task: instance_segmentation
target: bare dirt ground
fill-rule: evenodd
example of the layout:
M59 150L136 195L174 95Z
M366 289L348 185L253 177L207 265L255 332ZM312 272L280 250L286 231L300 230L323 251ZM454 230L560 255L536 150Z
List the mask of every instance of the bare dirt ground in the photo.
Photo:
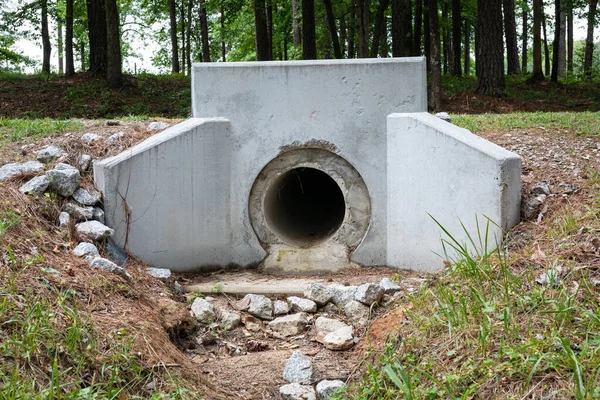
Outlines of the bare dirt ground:
M17 210L28 219L19 228L3 237L18 257L25 259L35 252L44 253L46 262L59 272L43 278L57 289L75 289L85 304L85 309L101 335L117 335L124 327L135 338L135 350L148 368L159 363L174 363L181 375L197 384L209 398L278 399L278 386L284 383L282 373L286 361L295 349L312 356L316 379L341 379L351 382L361 376L362 361L373 362L386 340L406 319L404 311L409 306L409 291L418 289L423 275L400 271L404 288L398 297L385 299L383 306L374 310L370 329L358 332L359 343L347 352L331 352L313 340L312 325L299 337L285 338L276 336L255 318L245 315L246 326L227 332L214 327L201 327L198 331L186 328L190 316L186 310L190 297L173 294L170 288L176 278L183 285L226 278L235 272L226 272L197 276L178 276L165 284L147 275L144 264L132 257L128 263L128 270L135 278L129 283L105 271L93 270L70 253L78 243L72 229L68 234L58 229L56 219L61 203L54 204L48 212L31 198L20 194L17 189L28 177L20 177L0 185L0 203ZM523 221L509 233L508 245L515 262L536 262L543 270L546 259L561 258L573 260L579 268L589 268L592 275L600 280L600 258L594 238L599 235L596 227L579 226L570 239L556 242L556 229L561 230L561 221L568 217L578 220L591 210L589 205L600 200L590 182L597 180L600 167L600 138L578 136L570 130L552 130L535 128L504 131L489 131L480 135L523 156L523 194L526 198L537 182L546 182L552 190L545 206L532 221ZM86 121L83 131L52 136L35 142L7 143L0 149L0 159L3 163L35 159L36 152L50 143L58 145L70 153L64 161L75 164L80 154L87 153L98 159L114 155L154 134L146 130L147 123L129 122L107 127L103 122ZM398 271L378 268L367 268L327 277L333 282L347 284L380 281L383 276L394 277ZM120 131L127 132L122 142L106 145L103 140L84 145L79 139L83 132L97 133L105 137ZM24 294L28 289L49 290L36 271L21 274L20 283ZM237 299L215 293L213 303L223 308L234 309ZM90 186L93 180L91 173L82 175L82 186Z

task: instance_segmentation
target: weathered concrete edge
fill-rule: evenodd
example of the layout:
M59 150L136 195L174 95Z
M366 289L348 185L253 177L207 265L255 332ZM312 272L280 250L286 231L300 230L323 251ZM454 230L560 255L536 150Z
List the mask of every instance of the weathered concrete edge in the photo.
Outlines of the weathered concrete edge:
M226 63L193 63L193 69L202 69L217 68L221 69L228 68L246 68L250 67L255 68L271 67L276 66L291 68L299 66L316 66L321 67L329 65L341 65L339 64L352 65L393 64L420 63L424 61L425 57L420 56L416 57L379 58L334 60L336 59L320 60L302 60L280 61L261 61Z

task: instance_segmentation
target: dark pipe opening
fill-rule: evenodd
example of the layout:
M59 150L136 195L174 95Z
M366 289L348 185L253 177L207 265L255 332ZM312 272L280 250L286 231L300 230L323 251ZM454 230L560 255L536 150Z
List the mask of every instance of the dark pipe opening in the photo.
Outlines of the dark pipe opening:
M324 172L311 168L296 168L286 172L275 181L268 189L264 203L264 214L269 227L283 242L300 247L309 247L321 243L333 235L340 227L344 219L346 208L343 193L334 179Z

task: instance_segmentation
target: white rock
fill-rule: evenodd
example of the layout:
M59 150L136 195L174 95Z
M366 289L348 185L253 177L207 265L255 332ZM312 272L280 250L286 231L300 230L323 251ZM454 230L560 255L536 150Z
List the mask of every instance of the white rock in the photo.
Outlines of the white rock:
M227 330L231 330L240 325L241 323L241 317L238 313L227 311L223 311L221 314L221 320L220 324L222 328Z
M47 163L52 161L60 157L64 154L63 150L60 147L56 146L49 146L39 151L37 155L37 160L43 163Z
M304 385L297 383L293 383L289 384L283 385L280 388L280 394L283 400L316 400L315 392L312 386Z
M330 290L324 285L320 283L311 283L307 285L307 286L304 292L304 297L315 302L317 305L322 306L328 303L332 298L332 294Z
M170 126L170 124L163 122L159 121L157 122L152 122L148 125L147 130L151 131L152 130L160 130L165 129Z
M78 162L79 166L82 171L88 171L90 168L92 164L92 156L87 154L83 154L79 157Z
M214 306L203 298L198 297L192 302L191 310L195 317L202 323L209 324L215 321L215 315Z
M124 133L126 132L118 132L108 137L105 141L105 143L110 144L118 142L124 138L126 134Z
M99 139L100 137L99 135L92 133L84 133L81 138L81 141L85 143L90 143Z
M70 202L65 204L64 209L67 212L71 215L77 220L91 220L93 217L93 207L82 207L76 204Z
M77 168L67 163L62 162L57 164L56 164L54 168L52 169L57 170L77 170Z
M63 197L69 197L80 187L80 175L78 169L55 169L45 172L50 181L49 188L58 194Z
M354 324L358 326L366 326L368 322L370 313L369 307L355 300L346 303L344 307L344 312L350 321Z
M401 290L401 287L393 282L388 278L384 277L380 283L380 286L385 290L383 291L387 294L391 294Z
M105 222L105 215L104 211L100 208L99 207L95 207L94 206L93 211L92 219L101 222L103 225Z
M108 271L114 273L123 277L126 279L131 279L131 275L123 268L118 266L111 261L100 257L96 257L91 261L90 266Z
M77 245L73 251L73 254L79 257L90 256L94 258L99 257L99 252L97 248L94 244L87 242L82 242Z
M336 319L328 318L320 316L316 319L315 324L315 329L317 333L327 334L338 330L342 328L348 327L348 325L343 322Z
M20 191L25 194L30 194L36 196L41 196L45 192L49 185L50 181L46 175L41 175L43 176L38 176L33 178L19 188Z
M287 302L285 301L279 300L275 300L273 303L273 314L276 315L284 315L289 313L289 306Z
M72 195L73 199L79 203L86 206L92 206L99 202L101 198L101 193L95 190L87 190L83 188L78 188Z
M283 378L287 381L292 383L295 382L306 382L311 380L313 371L312 366L311 360L298 351L294 351L294 352L287 362L283 372Z
M446 112L438 112L440 113L436 113L435 116L447 122L451 123L451 116Z
M352 347L354 344L353 327L347 326L339 329L333 332L328 333L322 340L323 345L328 349L337 351L346 350Z
M344 382L339 380L323 380L317 384L316 389L317 395L319 400L327 400L337 392L337 391L346 386Z
M68 226L70 221L70 215L66 212L62 211L64 212L60 212L59 217L59 227L64 228Z
M23 173L42 172L44 169L44 165L37 161L31 161L23 163L11 163L0 167L0 182L4 181L8 179L19 175Z
M308 322L308 314L300 312L295 314L288 315L276 318L268 324L269 328L275 331L284 336L293 336L301 334L304 330Z
M266 320L273 320L273 310L272 301L268 298L262 295L248 294L238 303L242 306L241 309L261 319Z
M332 294L332 300L338 307L343 308L345 305L347 303L354 300L354 296L357 289L357 286L345 286L337 284L332 284L327 286Z
M161 279L167 279L171 277L171 270L166 268L160 268L148 267L150 268L146 268L146 272L150 275L156 278Z
M317 311L317 305L314 301L306 299L293 296L287 297L287 301L293 311L306 312L313 313Z
M98 241L105 239L114 235L114 230L97 221L87 221L76 225L76 230L78 234L82 236L93 240Z
M380 301L384 294L384 289L380 285L372 283L366 283L358 287L355 293L355 300L359 301L365 305L369 306L375 302Z

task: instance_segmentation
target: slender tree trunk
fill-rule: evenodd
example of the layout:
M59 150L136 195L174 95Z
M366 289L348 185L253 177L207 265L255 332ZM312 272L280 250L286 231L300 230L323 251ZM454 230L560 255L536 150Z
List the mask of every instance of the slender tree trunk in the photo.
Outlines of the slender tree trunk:
M478 27L477 31L478 35L477 42L479 58L478 66L478 85L477 92L481 94L496 96L503 96L505 86L504 73L504 62L502 32L502 0L478 0L478 14L477 21Z
M105 0L86 0L88 19L88 32L90 52L89 53L89 72L100 73L106 72L107 64L107 36Z
M395 57L405 57L415 54L415 46L412 31L412 25L411 4L410 0L392 0L392 55Z
M524 5L522 16L523 23L522 26L522 69L521 67L523 73L527 73L528 68L528 64L527 60L528 56L527 50L528 40L528 24L527 26L528 14L526 9L526 5Z
M50 73L50 68L51 46L49 34L48 19L48 4L47 0L41 0L41 33L42 37L43 57L42 72L46 73Z
M266 7L265 0L254 0L255 31L255 40L257 61L269 61L269 56L268 33L266 17Z
M119 15L116 0L106 0L105 4L106 16L107 38L107 80L110 86L115 87L120 87L123 83L120 35L119 29L120 25Z
M221 54L222 62L226 62L226 48L224 32L225 32L225 13L224 8L225 7L221 6L220 15L221 38Z
M191 50L191 40L192 18L193 0L188 0L187 7L187 22L188 20L186 31L186 46L187 52L186 54L187 58L188 76L191 76L192 61Z
M452 71L453 75L458 76L462 76L461 65L461 22L461 7L460 0L452 0L452 38L455 56Z
M340 50L343 58L346 54L346 49L347 49L346 45L347 35L346 16L344 14L340 19L340 36L339 40L340 44Z
M295 47L297 47L301 45L301 35L299 23L298 1L302 1L300 0L292 0L292 13L293 35L293 42Z
M358 25L358 34L359 58L367 58L369 55L369 44L370 4L370 0L356 0L357 13Z
M549 75L551 71L550 70L551 66L547 32L546 25L546 19L544 7L543 2L543 0L542 1L542 11L541 9L542 24L544 39L544 56L545 62L544 67L545 75L547 76Z
M384 27L384 16L389 4L389 0L380 0L378 8L376 15L373 33L373 40L371 48L370 57L375 59L379 53L379 49L381 42L382 32L385 28Z
M423 13L424 35L424 55L425 53L427 71L431 71L431 50L430 52L431 44L431 31L430 27L429 4L429 0L423 0Z
M388 23L387 18L384 17L384 20L382 26L382 33L380 41L381 42L379 55L381 58L385 58L389 57L390 51L389 45L388 42Z
M442 34L443 42L442 46L443 60L443 74L448 74L449 59L451 56L451 50L449 47L450 42L448 30L445 25L442 29ZM442 21L448 21L449 19L448 10L449 12L449 5L447 2L443 2L442 7Z
M335 58L339 59L343 58L342 52L340 46L335 20L331 3L331 0L323 0L326 12L326 17L329 29L331 39L333 47Z
M273 11L272 0L266 0L266 7L265 11L266 19L267 32L268 44L268 59L273 61Z
M504 22L506 43L507 61L508 67L506 72L510 75L515 75L520 74L520 69L518 51L515 16L515 7L514 0L503 0Z
M465 18L464 25L464 75L470 75L471 67L470 41L470 36L471 34L470 29L471 25L468 18Z
M74 63L73 48L73 0L66 0L66 16L65 20L66 24L65 41L65 76L73 76L75 73Z
M185 75L186 67L186 52L185 29L186 25L185 10L185 0L182 0L180 7L181 41L181 72Z
M592 74L594 42L594 26L596 15L598 0L589 0L588 19L586 43L583 68L585 79L592 79Z
M561 26L560 22L561 6L561 0L555 0L555 26L553 46L553 54L551 80L553 82L558 82L559 59L560 35L561 35L560 30Z
M414 0L415 4L414 20L415 20L414 24L413 43L413 50L412 54L415 56L420 56L421 54L422 27L423 9L423 0Z
M568 57L567 65L567 69L569 72L573 72L573 51L574 45L573 22L573 6L571 1L567 1L567 24L568 28L567 47L567 59Z
M62 32L63 28L60 18L57 18L57 34L58 60L58 68L59 74L63 74L64 73L63 50L64 52L63 43L63 36Z
M81 64L81 70L84 71L86 70L85 59L85 46L83 42L82 42L80 46Z
M211 62L209 39L209 35L207 18L207 14L205 6L204 7L205 0L199 0L200 10L200 20L201 30L202 52L202 62ZM264 12L264 6L263 8L263 14ZM263 0L263 5L265 1Z
M428 17L430 30L431 34L429 35L431 40L430 47L430 78L430 87L429 106L433 111L437 111L441 110L442 104L442 83L440 59L440 34L438 16L438 9L437 0L428 0Z
M567 17L565 9L565 1L561 0L560 3L561 7L560 12L560 35L558 43L558 76L564 76L566 69L566 43Z
M355 50L356 18L356 8L353 0L350 5L350 16L348 30L348 58L355 58Z
M533 70L531 80L535 81L538 80L544 80L544 74L542 68L541 29L542 13L543 15L542 4L542 0L533 0Z
M317 59L316 38L315 15L314 4L314 0L302 0L302 41L303 59L307 60L312 59Z
M177 33L176 8L176 0L169 0L169 6L170 28L171 47L172 61L172 68L171 72L175 74L180 72L179 56L178 43ZM110 1L112 0L105 0Z

